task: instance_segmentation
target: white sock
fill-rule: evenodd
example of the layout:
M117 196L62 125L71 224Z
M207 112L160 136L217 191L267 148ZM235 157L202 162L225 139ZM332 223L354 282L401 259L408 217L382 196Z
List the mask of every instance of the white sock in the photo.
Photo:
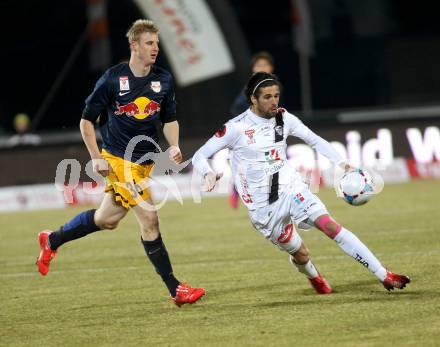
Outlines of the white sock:
M298 264L294 261L293 261L292 257L289 257L290 261L298 270L300 272L304 274L309 278L315 278L319 276L319 274L313 263L312 263L310 259L306 264Z
M334 239L341 249L347 254L352 257L361 264L365 266L370 271L381 281L385 280L386 274L386 270L380 262L368 248L365 244L364 244L351 232L343 227L342 227L340 232L336 236Z

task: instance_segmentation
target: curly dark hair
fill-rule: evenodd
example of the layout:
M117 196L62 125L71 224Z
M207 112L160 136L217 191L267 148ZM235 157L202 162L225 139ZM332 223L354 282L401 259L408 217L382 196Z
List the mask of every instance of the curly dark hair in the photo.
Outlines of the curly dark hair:
M247 100L250 105L252 104L251 99L252 95L257 98L260 96L260 92L261 88L270 86L274 85L278 85L281 90L281 84L278 79L276 75L264 72L257 72L250 77L247 84L245 89L245 93Z

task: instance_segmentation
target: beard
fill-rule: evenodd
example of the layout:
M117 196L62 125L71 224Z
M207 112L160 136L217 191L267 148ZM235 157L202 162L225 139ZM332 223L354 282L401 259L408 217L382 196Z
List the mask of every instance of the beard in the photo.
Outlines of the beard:
M257 106L252 106L251 109L253 111L257 114L264 118L269 119L275 117L277 112L277 108L276 107L273 111L272 109L265 110Z
M265 114L265 115L267 118L271 118L276 116L277 111L276 109L274 110L268 110Z

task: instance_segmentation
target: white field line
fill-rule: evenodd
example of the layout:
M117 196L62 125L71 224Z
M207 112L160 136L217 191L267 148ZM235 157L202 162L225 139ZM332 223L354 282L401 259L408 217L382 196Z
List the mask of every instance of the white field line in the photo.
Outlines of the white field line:
M88 268L88 269L83 268L64 270L54 270L50 272L50 276L55 275L60 275L76 273L98 273L119 271L138 271L145 268L145 266L129 266L125 267ZM241 260L232 259L228 260L209 261L205 264L201 263L192 263L180 264L179 267L208 267L223 266L231 263L238 264L256 264L264 262L278 262L278 260L270 259L251 259ZM418 251L378 253L375 255L380 258L383 257L397 257L410 256L425 257L440 254L440 249L434 249L427 251ZM0 278L12 278L16 277L39 276L37 269L35 267L35 271L30 271L4 274L0 274ZM321 256L314 256L313 260L341 260L350 258L345 254L343 253L339 255Z

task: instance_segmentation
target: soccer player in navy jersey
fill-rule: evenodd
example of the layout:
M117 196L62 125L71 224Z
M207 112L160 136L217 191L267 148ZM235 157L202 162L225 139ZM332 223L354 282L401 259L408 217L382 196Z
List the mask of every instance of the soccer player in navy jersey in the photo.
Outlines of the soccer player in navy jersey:
M176 106L173 79L169 72L154 65L159 52L158 30L151 20L136 20L127 33L131 53L129 62L116 65L107 70L97 82L93 91L86 100L80 124L81 133L92 160L94 171L106 178L107 183L105 195L99 208L82 212L56 231L45 230L39 233L40 253L36 263L39 271L43 276L47 275L51 261L55 256L59 247L65 243L85 236L98 230L115 229L120 221L127 213L129 209L133 210L140 226L142 244L149 259L169 290L172 299L177 306L195 302L206 293L203 288L193 288L177 280L173 273L170 259L160 233L158 217L155 208L145 208L145 204L153 206L147 182L155 163L147 156L157 152L158 126L163 126L163 134L170 147L170 160L177 164L183 160L179 145L179 126L176 116ZM98 148L94 126L97 121L102 137L102 150Z

